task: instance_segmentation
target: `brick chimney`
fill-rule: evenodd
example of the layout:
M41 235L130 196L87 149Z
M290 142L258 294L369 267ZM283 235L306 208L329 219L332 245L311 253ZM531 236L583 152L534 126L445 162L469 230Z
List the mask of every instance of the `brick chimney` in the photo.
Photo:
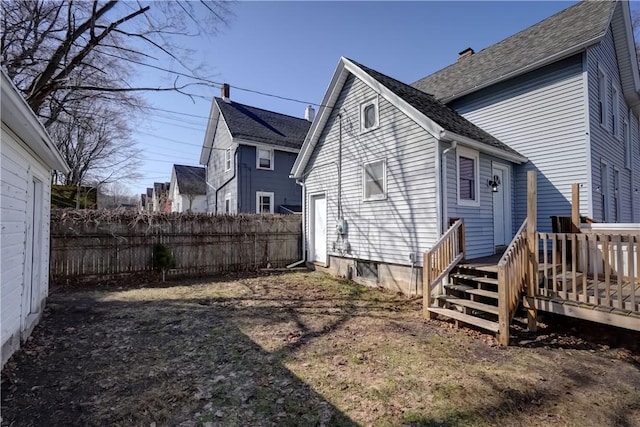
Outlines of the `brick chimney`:
M475 53L473 49L470 47L467 48L463 50L464 51L459 52L457 61L460 61L464 59L465 58L469 57Z
M224 102L230 102L230 85L226 83L224 83L221 88L221 96Z

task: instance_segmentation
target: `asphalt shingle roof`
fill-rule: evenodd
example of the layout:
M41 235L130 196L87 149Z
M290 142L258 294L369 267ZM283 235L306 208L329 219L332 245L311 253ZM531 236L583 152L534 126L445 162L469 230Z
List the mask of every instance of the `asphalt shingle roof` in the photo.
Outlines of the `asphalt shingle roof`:
M616 3L611 1L582 1L522 31L453 64L412 84L416 88L433 95L438 99L449 99L498 79L505 75L517 72L539 62L597 38L605 34Z
M176 174L176 179L180 193L182 194L199 195L206 195L206 173L205 168L201 167L188 166L184 165L174 165L174 169Z
M233 137L289 148L300 149L308 131L311 123L307 120L233 102L226 102L216 97L215 99Z
M499 149L511 154L521 155L520 154L488 133L460 115L456 111L439 101L433 96L360 64L352 60L349 60L359 67L365 72L380 83L393 92L427 117L439 124L444 129Z

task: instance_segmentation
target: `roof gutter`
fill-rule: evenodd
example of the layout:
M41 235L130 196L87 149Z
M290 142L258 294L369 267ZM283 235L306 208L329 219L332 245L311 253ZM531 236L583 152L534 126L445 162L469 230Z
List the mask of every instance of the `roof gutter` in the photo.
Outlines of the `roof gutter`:
M525 163L529 160L527 158L518 154L510 153L500 149L464 136L455 133L444 129L440 134L440 139L445 141L456 142L484 153L519 164Z
M607 33L602 34L580 44L538 61L516 70L500 76L497 78L444 98L441 98L440 101L446 104L461 97L479 90L528 72L542 67L575 54L600 41Z

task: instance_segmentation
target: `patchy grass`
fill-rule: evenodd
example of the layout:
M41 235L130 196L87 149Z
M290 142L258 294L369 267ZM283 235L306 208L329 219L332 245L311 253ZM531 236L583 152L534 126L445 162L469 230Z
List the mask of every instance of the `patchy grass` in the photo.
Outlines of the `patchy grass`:
M319 273L292 273L212 282L176 282L136 288L113 288L56 292L51 295L45 318L21 351L9 361L2 374L2 425L178 425L182 426L353 425L408 426L559 425L640 426L640 362L638 334L620 334L622 345L603 344L592 335L586 339L577 331L544 328L537 336L521 332L514 347L498 348L493 338L467 329L456 330L442 322L421 319L421 301L336 280ZM596 328L586 323L575 323L578 328Z

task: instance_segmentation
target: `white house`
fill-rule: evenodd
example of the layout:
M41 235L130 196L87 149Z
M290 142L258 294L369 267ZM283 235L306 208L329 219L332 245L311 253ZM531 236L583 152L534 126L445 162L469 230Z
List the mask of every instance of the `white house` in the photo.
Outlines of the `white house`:
M172 212L207 212L206 171L204 167L199 167L180 165L173 165L172 171L172 175L169 188L169 197Z
M1 113L2 131L0 149L1 160L0 221L2 230L1 249L1 312L2 366L19 346L27 338L41 317L48 292L49 266L49 235L51 171L69 172L69 168L42 125L6 74L2 71L1 90Z

